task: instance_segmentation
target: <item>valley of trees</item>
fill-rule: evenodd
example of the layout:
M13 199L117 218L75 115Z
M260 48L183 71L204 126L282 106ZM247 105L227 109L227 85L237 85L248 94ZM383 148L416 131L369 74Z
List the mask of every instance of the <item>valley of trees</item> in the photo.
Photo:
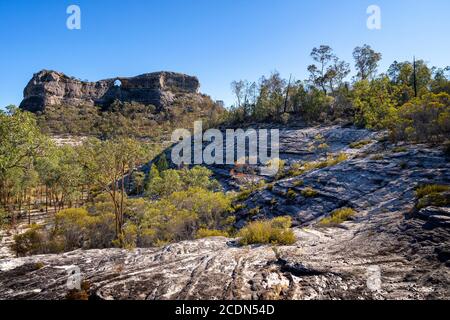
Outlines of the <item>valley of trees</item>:
M110 110L100 115L97 110L85 110L82 116L80 110L54 109L43 115L35 115L11 106L0 115L0 227L14 230L20 221L28 221L29 226L26 231L15 236L13 248L17 255L64 252L79 248L137 247L158 246L177 241L217 235L231 236L241 235L245 244L261 241L276 244L293 242L293 235L287 230L291 224L288 218L250 224L240 232L234 228L234 213L244 192L237 195L224 193L219 183L213 179L211 171L202 167L171 169L163 156L145 174L140 168L155 158L162 150L161 137L168 134L173 125L178 127L191 120L194 114L157 116L150 106L115 103ZM321 46L312 50L311 57L314 63L307 68L310 76L306 81L284 80L277 72L262 78L258 82L238 81L232 83L232 90L236 97L236 105L228 111L208 116L211 125L230 125L269 122L288 124L299 119L306 124L336 123L351 124L375 130L389 130L392 139L398 141L442 143L450 138L450 68L430 68L423 59L412 62L394 62L385 73L378 73L378 66L382 55L366 45L354 50L355 77L349 82L350 64L338 58L329 46ZM50 134L68 133L78 135L87 133L92 136L73 145L59 145L52 140ZM32 214L46 216L46 223L32 224Z

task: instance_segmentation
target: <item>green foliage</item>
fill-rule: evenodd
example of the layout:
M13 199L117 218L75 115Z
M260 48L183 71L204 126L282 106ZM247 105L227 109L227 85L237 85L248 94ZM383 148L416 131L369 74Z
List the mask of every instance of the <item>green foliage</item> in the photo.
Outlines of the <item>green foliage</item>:
M372 81L364 80L360 81L354 84L352 95L352 104L355 109L355 122L357 125L371 129L382 129L388 127L388 121L396 114L396 105L395 98L391 90L391 84L388 77L383 77Z
M294 183L294 187L302 187L304 185L304 181L302 180L298 180L300 181L295 181Z
M214 192L196 187L184 191L180 191L173 193L168 197L162 199L151 203L142 221L142 230L141 243L147 245L157 245L169 243L176 241L194 239L196 234L199 229L224 230L231 227L235 220L229 218L229 214L232 210L232 199L220 192Z
M221 188L219 183L214 179L212 179L212 172L206 168L197 166L191 169L174 170L172 169L166 170L160 173L154 166L152 168L147 186L147 195L153 198L161 198L170 196L172 193L181 191L196 187L208 190L220 190Z
M330 110L331 105L334 100L329 96L327 96L325 92L312 88L307 94L300 99L300 105L299 109L302 114L304 118L307 122L312 123L325 120Z
M116 236L115 231L115 222L114 215L110 213L98 215L90 215L87 210L83 209L74 208L60 211L55 218L55 229L54 236L58 236L63 239L64 247L64 251L69 251L80 248L90 249L95 248L107 248L111 247L112 243Z
M30 229L21 234L14 236L14 242L12 245L11 249L15 252L18 257L25 256L31 254L37 254L45 252L45 237L42 231L42 227L37 225L33 225Z
M409 150L405 147L400 146L398 147L394 147L392 150L393 153L403 153L408 151Z
M0 209L0 229L5 228L3 227L7 226L10 221L9 216L1 207Z
M353 52L353 56L355 61L355 66L357 70L357 77L361 80L365 80L373 77L377 70L378 64L382 57L382 54L375 51L368 45L366 44L361 47L356 47Z
M224 111L208 97L204 96L200 100L196 97L177 97L169 110L158 110L154 105L145 105L134 102L128 102L114 101L109 107L102 109L96 106L82 105L83 106L61 105L47 107L44 113L38 115L39 126L48 134L57 135L92 136L103 139L112 139L125 136L139 138L145 138L157 143L163 141L175 128L188 127L197 119L203 119L207 124L216 121ZM187 104L191 108L184 108Z
M239 241L241 245L261 244L284 245L292 245L296 240L294 233L290 228L292 224L292 221L290 217L279 217L274 219L261 221L250 222L249 224L239 231L238 236L240 239Z
M159 172L162 172L169 169L169 164L167 160L166 154L164 152L158 159L155 164Z
M360 149L367 145L372 143L372 141L370 140L362 140L360 141L354 142L349 145L351 147L349 148L356 149Z
M330 217L325 218L320 221L319 225L324 226L333 226L338 225L348 220L356 214L356 213L353 209L349 208L343 208L335 210L331 213Z
M430 141L438 142L450 135L450 95L446 93L442 93L436 94L430 93L424 95L420 98L414 99L399 108L397 115L391 119L390 124L391 134L394 139L399 140L410 140L419 142Z
M296 199L297 198L297 194L294 190L290 189L289 189L286 195L288 199L292 201Z
M450 205L450 195L449 197L450 186L446 185L425 185L416 189L416 197L418 201L416 207L417 209L421 209L429 206L433 206L442 207Z
M317 196L318 194L319 193L315 190L309 187L307 187L301 191L302 196L306 198L313 198Z
M421 209L429 206L444 207L449 206L450 204L450 198L449 194L439 193L435 192L425 196L419 200L416 206L417 209Z
M244 190L240 192L239 192L236 197L235 200L239 202L246 201L252 193L252 190Z
M250 209L248 213L249 216L252 217L257 216L260 212L260 207L257 207Z
M443 192L450 191L450 186L446 185L425 185L416 189L416 195L417 199L421 199L426 196L435 193L439 193Z
M344 153L341 153L337 155L329 155L326 160L301 163L296 163L292 165L287 174L292 177L296 177L308 172L329 167L334 166L344 161L348 160L348 156ZM296 185L299 186L301 185Z

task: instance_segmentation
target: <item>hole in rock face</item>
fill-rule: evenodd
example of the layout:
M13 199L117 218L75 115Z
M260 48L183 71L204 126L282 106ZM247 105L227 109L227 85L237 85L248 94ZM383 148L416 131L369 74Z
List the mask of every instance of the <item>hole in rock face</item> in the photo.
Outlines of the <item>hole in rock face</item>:
M122 82L121 81L117 79L116 81L115 79L114 86L117 87L121 87L122 86Z

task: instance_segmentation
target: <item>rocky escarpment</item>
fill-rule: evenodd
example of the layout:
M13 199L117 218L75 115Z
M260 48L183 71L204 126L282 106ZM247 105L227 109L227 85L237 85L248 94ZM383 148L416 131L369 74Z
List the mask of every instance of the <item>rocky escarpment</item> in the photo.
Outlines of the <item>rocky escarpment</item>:
M161 249L139 249L130 251L114 249L70 252L62 255L52 255L0 260L0 299L66 299L74 281L82 284L84 295L94 299L137 299L141 300L188 299L446 299L450 296L449 242L449 229L439 227L429 230L425 221L418 219L406 220L402 211L371 215L362 215L357 221L347 222L340 228L327 229L321 228L295 229L298 240L294 246L274 248L269 246L237 247L232 239L212 238L173 244Z
M24 91L24 99L20 106L22 109L33 112L44 111L48 107L57 105L84 106L99 106L106 107L115 100L126 102L135 102L147 105L153 105L159 108L169 105L174 99L176 94L197 94L200 86L198 79L194 77L183 74L170 72L160 72L145 74L134 77L120 77L92 82L82 81L55 71L43 70L34 74Z
M281 134L282 156L289 161L320 159L332 152L348 153L348 159L333 166L316 169L297 176L284 178L274 183L272 188L265 187L254 191L245 202L245 207L237 213L238 223L260 218L268 218L279 215L291 215L296 222L295 233L298 241L291 246L273 248L269 246L238 247L235 239L213 238L178 243L161 248L126 250L114 249L70 252L62 255L50 255L0 260L0 299L64 299L69 291L67 284L72 278L72 272L78 268L86 295L94 299L448 299L450 295L450 219L448 207L439 207L432 203L416 208L415 187L424 184L450 184L450 163L442 149L427 145L406 145L398 148L385 141L376 133L354 128L321 127L315 128L286 130ZM352 207L357 214L350 220L337 227L324 227L315 223L340 207ZM301 191L308 187L318 192L312 197L305 197ZM367 141L358 149L348 145L362 139ZM311 144L329 145L328 151L312 148Z

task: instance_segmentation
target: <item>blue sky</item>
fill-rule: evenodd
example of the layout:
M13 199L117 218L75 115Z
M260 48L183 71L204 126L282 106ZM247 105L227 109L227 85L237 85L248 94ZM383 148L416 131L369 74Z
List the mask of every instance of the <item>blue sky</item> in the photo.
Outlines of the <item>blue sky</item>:
M118 76L130 76L161 70L176 71L198 76L202 84L201 91L217 99L225 100L228 106L233 102L230 86L231 81L241 79L256 80L262 75L277 70L286 78L291 74L297 79L307 78L306 66L311 63L309 53L314 46L325 44L332 46L340 57L350 62L353 47L367 43L383 54L382 71L394 60L410 60L414 55L438 66L450 65L450 45L448 33L450 29L450 1L446 0L210 0L44 0L37 1L19 0L0 0L0 107L21 102L23 89L33 74L42 69L54 69L79 78L93 81ZM375 4L381 8L382 30L370 30L366 28L367 6ZM81 7L81 30L66 29L67 7L73 3Z

